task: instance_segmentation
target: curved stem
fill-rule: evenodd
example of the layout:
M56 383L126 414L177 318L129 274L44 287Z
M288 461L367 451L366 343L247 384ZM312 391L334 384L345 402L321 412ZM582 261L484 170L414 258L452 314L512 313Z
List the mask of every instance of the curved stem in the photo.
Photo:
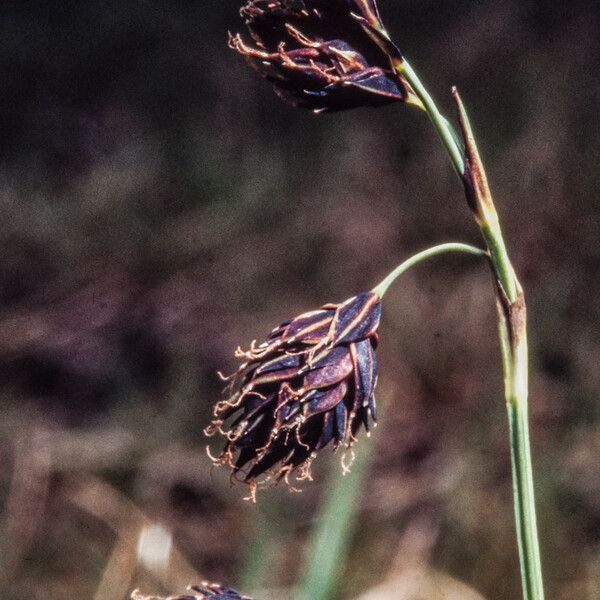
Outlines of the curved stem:
M446 149L457 174L465 184L466 164L463 157L465 152L454 129L447 119L442 115L430 94L408 61L404 58L400 61L392 60L395 69L410 85L419 99ZM513 302L517 300L517 291L516 280L503 237L495 207L490 197L481 214L476 215L479 226L489 251L491 261L498 279L507 295L509 300ZM474 144L471 127L459 97L455 92L455 96L461 113L461 122L469 140Z
M409 269L419 263L427 259L440 254L452 252L460 252L480 256L487 256L486 251L471 245L455 242L445 243L428 248L414 255L403 262L398 266L376 286L371 290L382 298L392 283L401 275Z
M449 122L440 112L431 96L407 60L404 57L401 62L394 61L394 66L397 72L401 74L409 83L418 97L421 101L427 114L431 120L447 151L454 167L459 176L463 175L465 167L462 149L457 136Z
M537 528L528 419L528 359L525 302L524 295L510 260L485 172L465 109L456 89L453 93L458 109L463 137L467 146L464 150L450 124L440 112L431 96L407 60L393 60L395 70L406 79L417 95L441 139L448 153L455 170L463 182L466 196L486 244L496 280L498 315L510 440L515 516L523 594L524 600L544 600L542 571Z

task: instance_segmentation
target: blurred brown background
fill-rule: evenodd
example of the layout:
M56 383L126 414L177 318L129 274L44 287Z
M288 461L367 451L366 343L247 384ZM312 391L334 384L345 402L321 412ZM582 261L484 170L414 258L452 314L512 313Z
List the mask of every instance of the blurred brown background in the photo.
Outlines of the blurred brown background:
M433 242L479 239L448 160L424 116L403 106L319 116L286 107L226 44L226 31L241 29L238 0L149 0L52 3L23 0L0 5L0 459L0 591L3 599L122 599L136 585L149 591L178 591L197 576L224 581L269 598L285 599L302 570L304 545L336 462L327 453L317 461L316 481L298 495L281 490L260 494L258 505L245 504L241 485L230 490L226 471L210 472L202 429L221 387L215 372L234 368L233 348L262 336L283 318L371 287L401 259ZM404 52L451 115L450 85L457 84L471 112L514 258L528 294L531 338L532 436L547 597L563 600L600 598L600 338L600 214L599 201L600 6L595 1L380 1L383 18ZM519 598L519 577L513 524L509 458L491 280L486 268L470 257L443 257L404 277L386 299L381 334L380 425L369 442L376 447L344 573L339 598ZM137 560L140 531L173 543L174 554L166 571L158 556Z

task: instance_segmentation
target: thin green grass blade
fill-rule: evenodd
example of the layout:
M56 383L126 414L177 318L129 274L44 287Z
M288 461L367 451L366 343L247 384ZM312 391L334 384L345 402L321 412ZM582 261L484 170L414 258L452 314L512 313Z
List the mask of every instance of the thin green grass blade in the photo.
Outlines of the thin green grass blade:
M248 593L253 593L267 586L273 569L273 561L277 553L277 547L282 541L282 528L280 523L279 512L276 504L265 503L259 507L255 506L256 510L256 527L254 536L247 546L239 579L239 589L243 589Z
M333 482L322 508L307 553L307 564L295 598L299 600L332 600L339 586L345 565L355 517L360 506L360 494L366 473L369 457L373 444L369 442L355 445L356 457L350 473L343 476L338 464L333 465L334 474Z

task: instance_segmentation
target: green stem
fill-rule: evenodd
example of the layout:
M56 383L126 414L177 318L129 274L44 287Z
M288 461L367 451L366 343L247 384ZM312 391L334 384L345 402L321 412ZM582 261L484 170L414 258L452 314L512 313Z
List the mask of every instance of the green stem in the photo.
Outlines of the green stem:
M528 352L526 335L511 336L510 325L506 318L503 307L498 304L499 324L505 379L505 391L507 407L513 477L513 491L515 499L515 515L519 545L522 585L525 599L543 600L544 596L541 562L538 540L528 419L527 384L527 372ZM522 333L525 329L525 323L523 318Z
M457 137L448 121L439 111L433 99L407 60L403 59L401 63L395 65L396 69L407 80L422 103L438 134L447 150L453 165L458 175L461 176L464 172L464 166L463 151L458 142Z
M356 458L351 473L343 474L337 467L332 486L320 514L319 519L310 544L304 575L294 596L295 600L328 600L333 596L340 582L341 573L339 566L343 561L352 531L352 527L359 507L357 499L360 492L366 470L366 464L373 446L367 444L356 448ZM461 252L479 256L488 256L484 250L462 243L445 243L421 251L403 262L372 290L382 298L391 284L403 273L420 262L437 255L448 252Z
M485 257L487 253L479 248L466 244L465 243L446 243L434 246L424 250L414 255L403 262L379 283L372 291L382 298L392 283L402 274L415 265L429 258L443 253L454 252L461 252Z
M468 148L475 153L482 178L476 182L483 186L478 191L484 201L476 210L476 218L487 247L498 287L498 304L499 326L509 427L516 525L523 593L524 600L543 600L544 595L534 496L534 491L528 421L528 353L524 297L508 255L496 211L479 158L469 122L459 97L454 93L461 113L462 125ZM405 59L394 63L396 71L406 79L420 100L448 152L455 170L464 183L467 176L462 147L449 123L438 109L435 103L415 72Z
M516 302L518 295L518 289L516 277L505 245L499 225L496 218L495 226L488 222L480 224L480 229L490 253L490 258L496 274L497 279L500 283L507 297L510 302Z

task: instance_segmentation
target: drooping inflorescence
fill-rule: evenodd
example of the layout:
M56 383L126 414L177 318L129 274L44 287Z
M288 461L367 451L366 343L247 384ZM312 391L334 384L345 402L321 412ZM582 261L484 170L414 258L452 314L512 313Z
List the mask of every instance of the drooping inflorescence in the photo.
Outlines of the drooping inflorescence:
M277 326L260 346L253 343L248 351L237 350L236 356L244 361L236 372L228 378L227 398L217 403L214 409L214 419L204 432L209 436L219 432L226 437L226 446L214 462L232 467L233 476L250 484L253 495L258 475L267 474L263 482L285 480L288 484L291 473L299 480L310 479L310 466L318 451L330 443L350 450L361 424L368 432L371 421L376 420L375 389L377 374L376 350L381 309L380 298L371 291L353 297L340 304L328 304L317 310L302 314Z
M420 105L410 86L392 67L392 59L401 60L400 53L391 41L384 27L374 0L249 0L240 11L257 47L247 45L240 35L230 36L230 46L246 57L250 65L273 84L275 91L285 100L296 106L310 108L316 112L340 110L360 106L377 106L396 101L403 101Z

